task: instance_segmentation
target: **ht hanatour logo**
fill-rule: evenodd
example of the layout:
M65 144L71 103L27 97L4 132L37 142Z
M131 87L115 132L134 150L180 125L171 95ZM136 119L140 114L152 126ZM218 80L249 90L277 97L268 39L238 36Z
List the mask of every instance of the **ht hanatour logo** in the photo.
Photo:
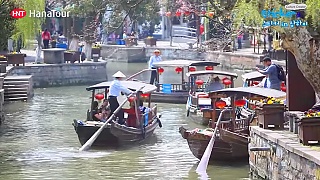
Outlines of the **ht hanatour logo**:
M17 19L22 18L26 16L26 11L24 9L18 8L17 9L13 9L10 13L11 17L16 18Z
M64 11L58 11L54 10L48 11L41 11L31 10L27 13L24 9L20 8L15 8L17 9L13 9L10 13L10 16L17 19L22 18L24 18L28 13L28 17L41 18L49 17L50 18L71 17L70 16L70 12Z

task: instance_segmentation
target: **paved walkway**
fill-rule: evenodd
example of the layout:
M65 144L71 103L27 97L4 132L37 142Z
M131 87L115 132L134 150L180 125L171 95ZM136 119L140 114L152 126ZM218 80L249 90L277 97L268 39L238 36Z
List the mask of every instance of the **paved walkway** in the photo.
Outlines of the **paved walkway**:
M173 42L171 47L170 45L170 41L157 41L157 47L160 48L175 48L184 49L188 49L188 45L185 43L177 43ZM255 52L257 53L254 53L254 48L243 48L245 49L240 49L236 51L232 52L228 52L228 53L233 54L238 54L250 56L250 55L255 56L260 56L263 49L264 48L260 48L259 51L259 55L256 47ZM36 56L36 51L34 50L30 50L24 49L20 51L28 56L25 59L26 63L35 62ZM145 45L143 41L138 41L138 46L134 46L137 47L145 47ZM41 54L41 58L43 58L43 51ZM196 47L196 45L193 46ZM218 50L217 52L219 52Z

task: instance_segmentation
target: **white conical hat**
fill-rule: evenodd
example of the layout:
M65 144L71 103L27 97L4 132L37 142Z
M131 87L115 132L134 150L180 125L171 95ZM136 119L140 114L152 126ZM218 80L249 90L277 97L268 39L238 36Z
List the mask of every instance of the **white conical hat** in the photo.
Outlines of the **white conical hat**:
M125 78L126 76L120 71L116 72L112 77L119 78Z

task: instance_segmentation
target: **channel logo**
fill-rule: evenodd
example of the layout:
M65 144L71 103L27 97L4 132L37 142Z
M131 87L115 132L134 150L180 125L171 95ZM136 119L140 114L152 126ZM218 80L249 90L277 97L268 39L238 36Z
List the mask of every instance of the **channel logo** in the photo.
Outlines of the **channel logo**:
M285 5L285 9L290 10L302 10L307 8L307 5L305 4L300 4L290 3L292 4Z
M22 18L26 16L27 14L25 10L20 8L15 8L17 9L13 9L10 13L11 17L15 18L16 19Z

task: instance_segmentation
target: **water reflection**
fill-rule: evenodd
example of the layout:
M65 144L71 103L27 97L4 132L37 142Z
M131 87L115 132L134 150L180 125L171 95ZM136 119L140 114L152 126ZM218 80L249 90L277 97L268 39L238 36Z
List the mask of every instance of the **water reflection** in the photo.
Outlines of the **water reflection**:
M71 124L73 119L85 119L87 110L90 105L90 93L86 91L84 86L74 86L72 87L65 87L42 89L36 89L34 99L28 102L9 103L5 107L6 119L0 128L0 179L76 179L80 180L97 179L125 179L159 180L166 179L189 179L193 180L198 178L195 169L198 161L191 153L187 143L177 131L180 126L196 127L197 125L187 121L185 114L185 105L158 104L159 110L162 114L162 128L157 128L151 139L137 146L128 146L112 149L91 149L85 152L79 152L80 144ZM247 178L248 166L243 164L238 166L214 164L209 166L208 173L211 179L221 179L226 180ZM138 70L131 67L123 71L127 74L134 74ZM116 66L109 71L108 76L118 70ZM172 79L176 76L173 70ZM126 68L122 64L117 67Z

